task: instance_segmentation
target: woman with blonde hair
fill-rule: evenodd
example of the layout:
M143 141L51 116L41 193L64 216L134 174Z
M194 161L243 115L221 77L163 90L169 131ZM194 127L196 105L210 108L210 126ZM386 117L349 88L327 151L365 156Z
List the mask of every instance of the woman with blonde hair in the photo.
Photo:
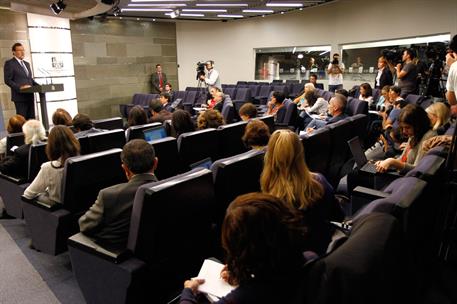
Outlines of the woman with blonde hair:
M262 192L272 195L281 199L288 204L303 211L305 216L305 220L309 229L309 249L319 254L324 254L330 241L333 230L328 224L329 221L340 221L344 218L344 214L334 196L332 188L324 176L318 173L314 173L309 170L305 162L304 149L297 134L289 130L277 130L271 135L268 145L265 157L264 166L260 181Z
M427 114L431 122L432 130L436 131L438 135L444 134L450 125L451 112L449 107L445 104L441 102L437 102L426 108Z
M30 145L39 143L46 140L45 130L43 126L40 121L36 120L29 120L22 126L22 130L24 134L24 145L21 146L15 149L13 153L13 156L5 158L0 164L0 172L11 176L24 178L27 177L28 160Z

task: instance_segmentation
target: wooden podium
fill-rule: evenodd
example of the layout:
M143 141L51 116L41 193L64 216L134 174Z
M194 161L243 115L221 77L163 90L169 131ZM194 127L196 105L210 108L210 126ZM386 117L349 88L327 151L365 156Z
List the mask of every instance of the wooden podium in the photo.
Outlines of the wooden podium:
M46 130L49 130L49 124L47 112L46 93L50 92L54 92L63 91L64 89L64 85L62 84L46 84L42 85L35 85L28 88L23 89L19 90L23 93L39 93L40 98L40 102L41 114L42 122Z

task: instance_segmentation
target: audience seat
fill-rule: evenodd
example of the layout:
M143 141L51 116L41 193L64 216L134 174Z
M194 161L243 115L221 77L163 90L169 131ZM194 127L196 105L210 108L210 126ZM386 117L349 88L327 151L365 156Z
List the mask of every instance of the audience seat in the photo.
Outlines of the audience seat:
M235 116L236 112L233 102L230 101L228 97L226 97L226 101L224 102L223 107L221 111L221 115L223 116L225 122L229 124L233 122L235 120Z
M125 182L126 178L121 166L121 161L120 157L121 149L113 149L102 152L70 158L66 160L62 182L61 204L50 205L44 202L39 198L28 200L23 197L23 208L25 220L31 234L33 246L38 250L48 254L55 255L60 253L66 250L66 242L67 238L79 230L77 221L82 214L89 209L95 201L101 189L120 183Z
M259 104L266 104L267 101L270 95L271 90L272 92L272 87L269 85L261 85L260 88L258 95L254 97L254 103Z
M121 104L119 105L120 111L122 117L126 118L128 117L129 109L130 109L134 106L139 105L147 108L149 105L149 101L155 99L159 98L159 94L147 94L137 93L133 95L132 102L129 104Z
M408 94L405 99L406 102L417 105L420 105L423 100L425 100L425 97L421 95L409 94Z
M181 172L181 165L178 152L177 146L177 142L176 138L172 137L166 137L164 138L155 140L150 143L154 148L156 156L158 159L158 164L156 169L155 174L159 180L165 179L176 175Z
M247 149L242 140L247 122L241 121L242 122L233 123L225 125L220 126L217 130L218 143L219 151L218 158L223 158L239 154L246 151Z
M284 103L284 109L281 109L278 111L275 123L275 127L291 127L295 129L298 112L296 104L291 100L290 99L286 99L283 103Z
M114 118L110 118L95 120L93 120L93 124L95 128L107 130L123 129L123 121L121 117L112 117Z
M184 133L179 136L177 140L179 154L185 168L194 163L209 157L212 161L216 160L219 152L218 147L218 142L217 133L216 129L209 128L209 129L200 130L192 132Z
M13 153L11 150L11 148L15 146L19 147L24 144L24 133L20 132L18 133L11 133L6 135L6 155L13 155Z
M330 132L329 127L324 127L314 131L311 133L302 135L301 138L304 148L305 160L307 165L312 172L318 172L327 177L328 171L328 164L329 164L332 147Z
M116 129L103 132L91 133L84 137L79 138L81 149L80 154L83 155L108 150L114 148L121 148L126 144L125 134L124 130L120 129Z
M348 118L342 120L332 124L328 125L330 132L332 147L328 167L328 175L326 176L330 183L335 189L339 182L341 177L341 170L346 162L353 156L350 153L349 147L347 141L352 138L352 124Z
M275 125L274 116L270 115L266 115L266 116L257 117L256 119L262 120L269 128L270 129L270 133L273 133L275 129Z
M241 154L218 160L212 164L211 170L213 173L214 186L216 194L216 199L217 203L216 210L218 220L219 228L228 205L239 195L247 193L260 191L260 176L263 170L263 161L265 152L260 150L251 150Z
M156 122L154 123L150 123L142 125L133 126L128 128L125 133L125 136L127 140L127 142L133 139L144 139L144 135L143 131L147 129L159 126L162 126L162 123Z
M368 115L368 102L350 97L349 97L347 101L347 105L346 110L347 114L351 116L358 114L363 114Z
M212 228L212 210L214 203L214 194L211 171L204 169L198 169L169 179L141 186L137 192L133 207L127 251L122 254L105 251L82 234L73 235L69 241L70 258L76 278L87 303L166 303L181 292L184 280L196 276L205 258L212 255L214 243L214 236Z
M45 151L46 143L40 143L30 146L28 164L27 177L23 179L10 176L0 173L0 195L4 205L6 213L11 216L17 218L23 218L23 212L20 198L24 191L37 175L43 163L48 161Z
M406 303L413 297L411 285L406 276L408 261L401 235L401 227L397 220L391 215L379 213L372 213L354 221L352 230L348 238L343 237L338 240L342 244L338 246L325 256L307 265L306 278L303 282L301 303L320 303L324 304L343 303L360 304L371 303L375 304L392 303Z

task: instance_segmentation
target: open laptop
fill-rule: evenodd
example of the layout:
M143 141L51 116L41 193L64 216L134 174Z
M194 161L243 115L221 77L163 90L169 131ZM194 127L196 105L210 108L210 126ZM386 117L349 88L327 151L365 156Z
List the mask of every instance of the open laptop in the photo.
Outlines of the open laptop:
M211 157L210 159L209 157L202 160L196 162L189 165L190 169L194 169L195 168L200 167L204 168L209 169L211 168L212 162Z
M149 143L152 141L163 138L167 136L165 129L163 126L160 126L152 128L144 130L143 129L144 139Z
M359 170L367 173L376 174L377 172L375 164L368 161L364 152L362 148L362 146L358 137L353 138L347 142L353 155L355 161Z

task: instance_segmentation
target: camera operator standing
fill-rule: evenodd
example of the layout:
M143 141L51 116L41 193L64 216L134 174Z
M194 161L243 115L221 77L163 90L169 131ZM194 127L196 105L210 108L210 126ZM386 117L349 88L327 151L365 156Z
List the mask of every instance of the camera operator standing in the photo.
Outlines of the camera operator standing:
M206 64L207 76L203 75L200 75L200 80L206 82L204 83L208 86L208 90L209 90L213 87L221 88L219 73L218 71L214 69L214 61L210 60L206 62Z
M328 66L329 86L329 91L331 92L335 92L335 90L344 88L343 87L343 75L345 67L343 63L341 62L340 64L339 59L340 55L338 53L334 53L336 54L333 54L333 60Z
M417 85L418 69L416 65L414 64L413 60L416 56L414 50L410 48L408 48L403 51L402 59L403 65L399 62L395 68L396 70L396 74L398 81L398 85L401 89L401 95L404 99L408 94L417 94Z

